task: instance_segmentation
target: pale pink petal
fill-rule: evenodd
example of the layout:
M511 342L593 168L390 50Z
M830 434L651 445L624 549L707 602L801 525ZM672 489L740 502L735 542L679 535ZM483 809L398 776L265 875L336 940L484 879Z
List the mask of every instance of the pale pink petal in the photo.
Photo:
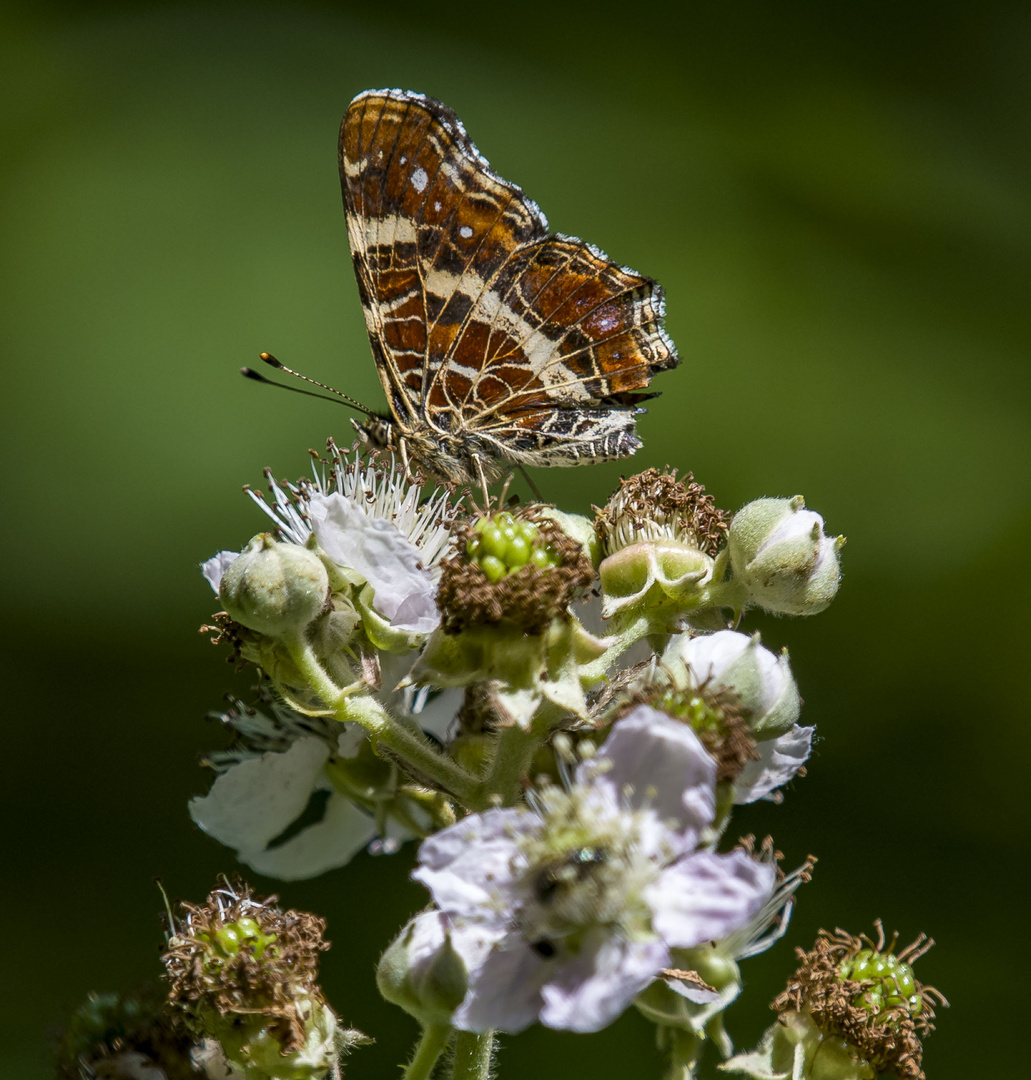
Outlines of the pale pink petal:
M655 979L661 969L669 966L670 956L666 945L660 940L633 942L614 936L603 930L593 932L594 941L586 943L580 955L556 968L541 990L543 1003L540 1020L549 1027L580 1032L591 1032L599 1030L615 1020L644 988Z
M363 576L374 591L374 608L396 628L420 634L429 634L440 623L435 601L435 586L430 572L423 566L421 552L392 523L384 519L371 517L354 501L338 493L326 495L316 494L310 498L309 511L313 532L322 550L338 565L355 570Z
M533 813L508 809L500 809L469 816L425 840L419 850L420 867L411 875L429 889L437 905L451 916L465 917L492 924L506 917L505 910L511 903L510 893L518 873L526 865L514 839L523 832L539 827L539 819Z
M469 988L466 998L455 1012L452 1022L458 1029L479 1032L495 1029L512 1033L520 1032L536 1020L541 1007L541 989L551 966L516 934L496 944L479 966L470 972Z
M691 948L707 940L718 940L746 924L771 896L775 885L775 870L770 864L758 862L740 850L724 855L702 852L689 856L663 871L656 882L646 888L646 897L652 909L652 926L671 947Z
M222 577L229 566L237 558L239 553L228 551L221 551L204 562L201 566L202 574L216 594L219 592L220 584Z
M597 783L600 778L614 785L621 794L629 790L630 806L651 806L661 819L675 821L681 832L697 833L710 824L715 814L715 763L691 729L650 706L639 705L617 722L596 756L577 767L577 782Z

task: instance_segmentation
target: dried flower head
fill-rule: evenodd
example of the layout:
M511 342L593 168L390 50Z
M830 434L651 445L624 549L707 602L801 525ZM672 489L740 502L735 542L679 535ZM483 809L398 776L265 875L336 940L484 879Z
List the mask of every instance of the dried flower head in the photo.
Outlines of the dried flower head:
M796 950L801 963L786 988L772 1004L779 1013L806 1013L821 1032L839 1036L877 1071L906 1080L924 1080L921 1037L933 1030L934 1003L948 1005L944 997L934 988L924 986L915 979L911 965L934 944L923 934L896 954L897 932L887 946L882 924L876 920L877 942L865 935L857 937L837 928L833 934L821 930L812 951Z
M699 483L678 481L674 473L651 469L623 481L604 509L596 509L596 527L602 556L599 571L603 594L603 617L619 616L617 624L645 619L653 633L665 633L680 626L683 618L713 605L709 590L715 580L717 556L727 531L725 514L717 508Z
M305 1044L312 1000L322 1001L317 981L318 954L330 946L323 938L325 920L308 913L277 908L275 895L259 901L244 882L224 880L201 905L182 901L163 959L170 986L168 1004L186 1015L187 1021L215 1010L222 1017L259 1015L277 1023L280 1044L284 1051L298 1050Z
M691 472L685 480L676 480L676 470L664 472L651 468L635 476L621 480L619 489L603 509L595 508L597 529L604 557L641 541L668 540L690 543L713 558L724 544L730 515L716 507L715 502L702 485L695 482Z

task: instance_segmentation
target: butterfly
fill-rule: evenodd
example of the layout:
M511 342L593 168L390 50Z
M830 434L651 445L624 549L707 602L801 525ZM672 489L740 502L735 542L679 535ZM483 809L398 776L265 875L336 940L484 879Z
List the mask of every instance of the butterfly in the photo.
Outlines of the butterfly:
M391 413L354 424L366 445L398 452L406 467L412 459L433 477L450 485L494 482L508 466L569 466L630 456L641 444L634 427L651 376L678 364L675 347L661 326L665 306L659 284L609 260L598 248L575 238L549 232L545 216L520 188L498 176L470 140L457 116L438 100L405 90L377 90L360 93L349 105L340 131L339 164L349 241L371 347Z

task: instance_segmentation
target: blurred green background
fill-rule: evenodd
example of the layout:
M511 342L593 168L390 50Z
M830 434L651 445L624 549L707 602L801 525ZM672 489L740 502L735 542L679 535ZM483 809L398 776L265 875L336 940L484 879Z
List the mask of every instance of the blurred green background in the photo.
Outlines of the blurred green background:
M0 156L5 584L4 972L0 1075L27 1080L48 1077L47 1034L89 990L127 987L157 972L156 874L174 896L201 899L233 858L192 826L184 804L209 783L195 758L224 739L203 717L227 689L247 690L196 629L214 607L196 564L220 548L240 545L265 522L239 490L265 467L296 477L328 433L350 438L345 411L244 383L236 371L263 349L377 407L382 404L352 278L336 171L337 126L350 97L366 87L413 87L449 102L492 163L542 204L556 230L583 236L664 284L682 368L660 377L635 468L668 463L693 470L723 506L800 492L848 542L843 590L831 610L811 621L751 619L771 647L788 646L820 745L781 809L761 805L741 815L741 831L772 832L791 867L811 851L821 859L784 944L747 965L748 992L728 1020L739 1046L753 1044L801 946L822 926L866 930L877 915L907 940L924 929L940 942L917 969L952 1000L927 1048L926 1067L934 1078L1019 1075L1027 959L1027 554L1030 547L1028 336L1031 271L1031 7L988 2L659 4L399 3L7 5L0 21L3 144ZM284 902L326 915L334 948L324 960L324 986L341 1016L378 1039L350 1064L352 1077L392 1077L415 1032L375 997L371 973L377 953L424 892L407 880L411 850L279 889ZM506 1041L502 1077L658 1076L651 1031L633 1012L593 1038L536 1030ZM604 501L625 464L536 475L544 493L571 511Z

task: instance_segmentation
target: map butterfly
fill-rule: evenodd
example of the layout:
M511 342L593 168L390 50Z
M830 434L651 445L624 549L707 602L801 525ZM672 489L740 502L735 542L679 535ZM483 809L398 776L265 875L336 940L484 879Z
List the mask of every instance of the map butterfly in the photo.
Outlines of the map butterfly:
M662 328L663 300L659 284L611 261L599 249L576 238L550 233L543 213L518 187L495 174L449 108L428 96L399 90L365 91L351 102L340 128L339 162L349 241L372 351L392 415L355 424L367 445L398 451L406 467L411 459L438 480L451 484L496 481L507 466L569 466L630 456L641 444L633 428L651 376L678 364L674 346Z

